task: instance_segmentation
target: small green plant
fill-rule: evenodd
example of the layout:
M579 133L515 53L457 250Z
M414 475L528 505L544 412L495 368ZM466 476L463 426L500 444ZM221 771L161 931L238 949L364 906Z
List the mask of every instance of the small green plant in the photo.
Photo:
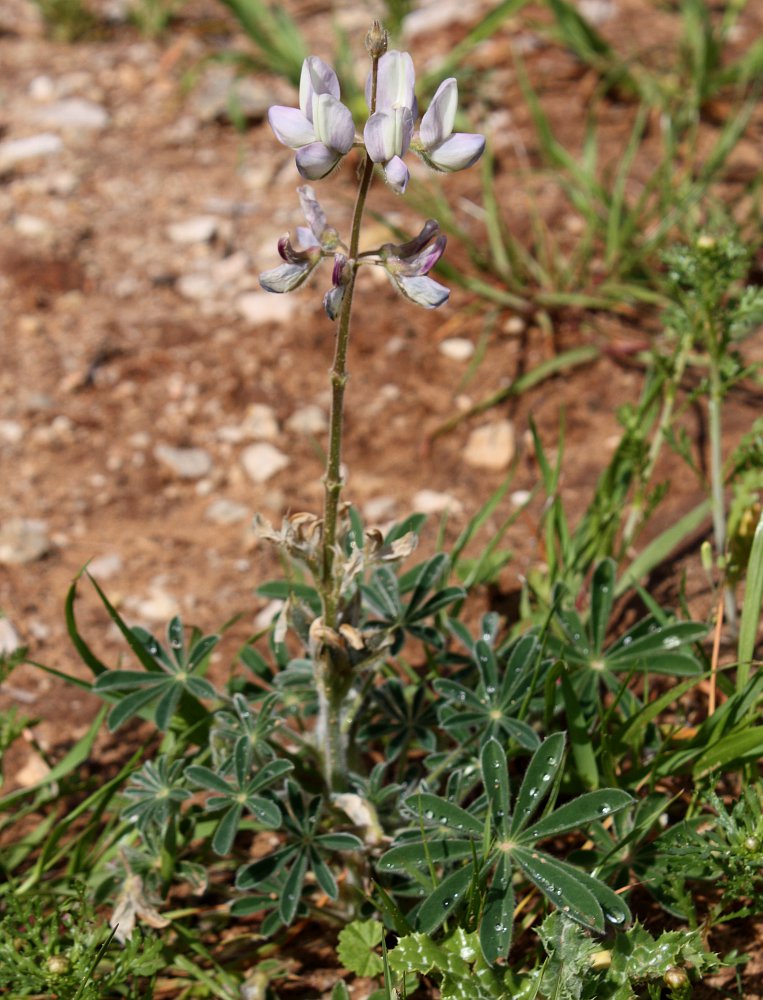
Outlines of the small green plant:
M123 950L112 943L113 933L98 920L82 884L51 895L19 896L13 892L4 894L0 901L0 986L9 996L24 997L41 994L54 995L64 1000L94 1000L110 994L138 1000L153 995L151 984L156 973L164 965L161 940L138 935Z

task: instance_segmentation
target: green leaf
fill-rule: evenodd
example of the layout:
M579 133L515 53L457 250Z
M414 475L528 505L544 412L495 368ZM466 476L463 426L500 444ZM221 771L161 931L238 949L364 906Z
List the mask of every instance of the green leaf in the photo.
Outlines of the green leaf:
M507 831L510 812L509 789L509 782L506 755L503 749L496 739L492 737L484 743L481 754L481 767L484 786L490 805L494 825L498 831Z
M337 955L343 967L358 976L367 977L374 977L381 974L383 970L382 958L374 950L381 946L383 926L378 920L370 919L363 921L355 920L340 930L338 938Z
M306 854L300 854L293 865L285 882L279 901L279 913L282 921L287 926L293 921L299 904L303 884L307 868L308 859Z
M380 859L378 865L381 870L410 870L416 867L426 867L430 861L435 864L461 860L473 857L474 841L462 839L449 839L447 840L418 841L394 847L385 852Z
M591 596L591 625L593 644L593 652L597 657L601 654L613 603L615 589L616 567L615 561L611 558L603 560L597 565L593 576Z
M505 853L499 860L491 885L487 891L480 923L479 934L480 942L485 959L492 965L498 958L505 958L508 954L511 942L514 917L515 895L512 883L512 872L509 858Z
M593 822L600 822L605 818L623 809L634 801L630 794L620 789L602 789L584 794L558 808L538 822L533 824L522 838L523 841L532 842L584 827Z
M547 738L536 751L528 765L516 800L510 834L515 837L528 823L532 815L536 813L545 799L564 760L565 738L564 733L554 733Z
M482 837L484 830L484 823L462 808L447 800L429 793L421 793L406 799L405 805L418 817L429 823L435 823L445 826L454 831L467 831Z
M763 598L763 514L762 512L755 531L748 561L744 601L741 614L737 656L738 662L736 681L736 692L741 692L746 685L749 677L751 663L755 648Z
M320 835L315 838L314 843L321 846L324 850L341 851L352 851L361 850L365 847L363 841L358 837L352 834L346 833L333 833Z
M592 930L603 933L605 929L604 917L600 904L576 870L572 874L567 865L558 864L556 860L542 852L517 847L512 852L512 857L525 874L552 903L570 917Z
M710 773L719 769L731 769L732 765L757 761L763 754L763 726L757 726L740 732L734 732L720 739L701 754L694 765L693 773L696 780Z
M430 933L437 929L458 907L463 900L474 873L474 864L467 864L449 875L439 884L424 902L418 912L416 924L418 928L426 933Z
M572 752L578 773L584 784L590 788L597 788L599 784L599 773L595 752L593 748L586 718L574 688L567 673L561 673L560 682Z
M415 933L401 938L395 948L388 953L390 967L397 973L417 972L427 975L430 971L447 972L463 977L470 975L470 967L457 951L452 951L444 945L435 944L426 933Z
M243 808L241 804L235 803L224 814L217 827L212 840L212 848L219 857L229 854L239 827Z
M446 553L438 553L424 564L418 575L417 582L408 604L406 612L406 620L416 620L410 616L421 604L429 591L436 585L441 578L444 582L449 571L450 559Z

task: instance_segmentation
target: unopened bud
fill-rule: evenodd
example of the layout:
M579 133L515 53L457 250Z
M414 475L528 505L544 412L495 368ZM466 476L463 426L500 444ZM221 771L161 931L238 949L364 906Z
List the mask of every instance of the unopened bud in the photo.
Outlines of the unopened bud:
M598 970L609 968L611 966L612 954L610 950L604 949L593 952L590 957L590 962L593 969Z
M697 240L696 244L699 249L704 250L710 250L716 247L716 240L710 235L702 234Z
M62 975L67 973L71 967L69 961L64 955L53 955L48 958L46 963L48 972L53 975Z
M664 974L664 982L672 991L684 990L689 984L689 978L685 969L678 967L669 967Z
M365 44L367 52L372 59L377 60L387 51L388 43L388 35L386 31L378 20L374 20L372 27L366 35Z

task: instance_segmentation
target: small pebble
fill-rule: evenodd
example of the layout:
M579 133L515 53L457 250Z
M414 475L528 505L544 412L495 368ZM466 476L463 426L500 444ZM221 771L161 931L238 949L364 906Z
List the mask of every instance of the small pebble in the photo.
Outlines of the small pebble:
M440 353L451 360L456 361L467 361L474 353L474 344L469 340L465 338L449 338L442 341L439 346Z
M309 405L295 411L286 422L286 428L293 433L303 435L319 435L326 431L328 424L328 420L324 411L318 405Z
M258 484L263 483L279 472L289 464L289 459L282 452L272 445L266 442L261 442L247 447L241 455L241 462L245 471L252 481Z
M218 225L218 219L209 215L203 215L170 225L168 229L168 234L171 241L177 244L186 245L211 242L217 233Z
M177 476L184 479L200 479L209 474L212 468L212 460L210 456L203 448L177 448L161 444L155 447L154 456L158 461L167 467Z
M250 511L248 507L242 504L223 498L218 498L211 502L206 509L204 515L205 519L219 525L230 525L242 522L248 519L250 515Z
M515 433L513 424L508 419L487 424L475 429L470 435L463 456L466 463L476 468L498 471L507 468L513 459L515 452Z
M463 509L461 502L450 494L427 489L417 491L413 498L413 507L416 511L427 514L435 514L447 511L453 514L460 514Z
M20 518L13 518L4 522L0 528L0 564L26 564L38 560L50 551L51 545L46 524L42 521Z

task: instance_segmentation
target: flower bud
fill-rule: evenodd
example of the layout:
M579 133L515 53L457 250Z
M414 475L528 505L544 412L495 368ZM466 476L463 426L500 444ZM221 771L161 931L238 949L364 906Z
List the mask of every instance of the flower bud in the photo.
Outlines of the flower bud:
M388 35L386 31L378 20L374 20L372 27L366 35L365 46L370 58L377 60L387 51L388 43Z
M687 972L682 968L673 966L668 968L665 972L663 978L665 983L671 990L675 991L684 990L689 984L689 978Z
M48 972L53 975L63 975L70 971L70 964L68 959L62 955L52 955L47 960L46 964Z

